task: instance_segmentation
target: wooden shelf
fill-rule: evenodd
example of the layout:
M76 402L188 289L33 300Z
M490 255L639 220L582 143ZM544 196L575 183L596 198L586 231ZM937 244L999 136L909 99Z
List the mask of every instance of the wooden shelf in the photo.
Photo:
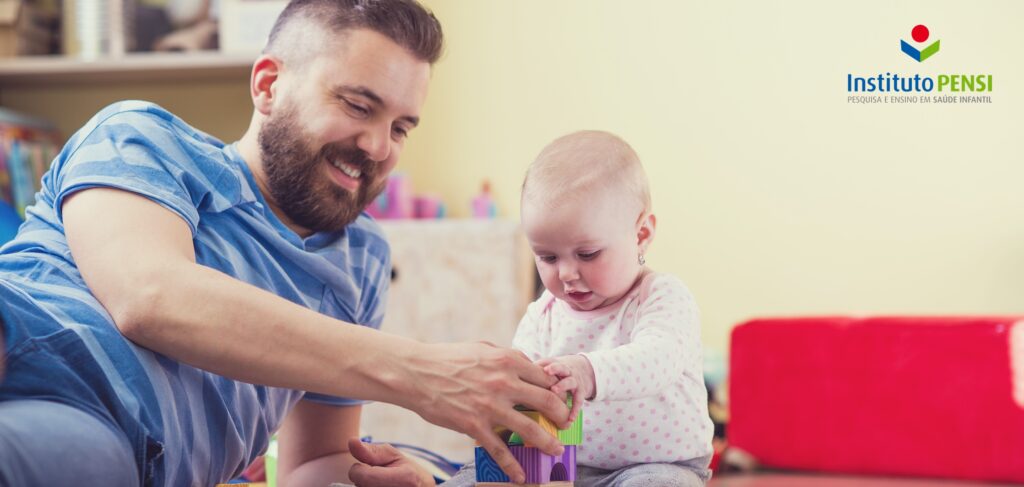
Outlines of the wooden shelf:
M103 84L121 82L146 81L247 80L256 54L224 54L214 51L184 53L133 53L118 57L99 58L92 60L52 56L10 58L0 60L0 87L51 85Z

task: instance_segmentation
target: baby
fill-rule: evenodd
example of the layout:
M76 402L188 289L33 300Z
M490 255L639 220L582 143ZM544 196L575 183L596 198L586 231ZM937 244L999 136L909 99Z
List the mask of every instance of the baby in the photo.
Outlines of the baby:
M644 255L656 232L647 178L637 155L625 141L607 132L583 131L562 137L547 145L528 170L522 190L521 211L522 223L546 291L528 307L512 343L560 380L551 389L558 394L573 393L573 419L586 401L583 429L584 440L577 450L577 486L703 486L710 477L713 426L708 414L697 309L690 292L678 278L648 269ZM466 470L455 477L465 479Z

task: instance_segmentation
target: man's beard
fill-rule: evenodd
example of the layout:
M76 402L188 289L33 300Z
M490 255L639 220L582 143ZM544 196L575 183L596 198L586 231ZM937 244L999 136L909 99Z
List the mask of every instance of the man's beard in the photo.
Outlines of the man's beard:
M260 130L258 140L261 150L263 168L271 198L286 216L297 225L315 232L333 232L343 228L355 220L359 215L385 188L386 181L376 181L379 165L370 159L365 152L357 148L328 144L316 152L306 146L307 139L294 110L289 107L282 115L269 117ZM327 173L326 161L342 161L357 167L361 172L359 187L355 193L337 185Z

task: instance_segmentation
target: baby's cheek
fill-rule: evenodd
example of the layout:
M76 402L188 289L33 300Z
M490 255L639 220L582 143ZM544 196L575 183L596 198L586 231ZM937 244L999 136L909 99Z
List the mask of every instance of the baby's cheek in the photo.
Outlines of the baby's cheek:
M636 276L635 271L631 272L628 266L623 265L611 272L602 273L599 279L600 285L604 295L610 297L619 297L623 295L632 288L635 281L628 276Z

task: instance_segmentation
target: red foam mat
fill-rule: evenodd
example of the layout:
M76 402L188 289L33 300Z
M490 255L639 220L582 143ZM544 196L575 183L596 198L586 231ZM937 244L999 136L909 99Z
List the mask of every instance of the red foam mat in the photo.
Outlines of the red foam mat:
M865 318L824 317L791 319L757 319L737 326L731 335L729 443L752 454L764 465L778 468L832 472L939 477L980 480L1024 482L1024 398L1021 372L1011 371L1011 354L1017 354L1017 363L1024 362L1020 340L1024 333L1022 318Z

